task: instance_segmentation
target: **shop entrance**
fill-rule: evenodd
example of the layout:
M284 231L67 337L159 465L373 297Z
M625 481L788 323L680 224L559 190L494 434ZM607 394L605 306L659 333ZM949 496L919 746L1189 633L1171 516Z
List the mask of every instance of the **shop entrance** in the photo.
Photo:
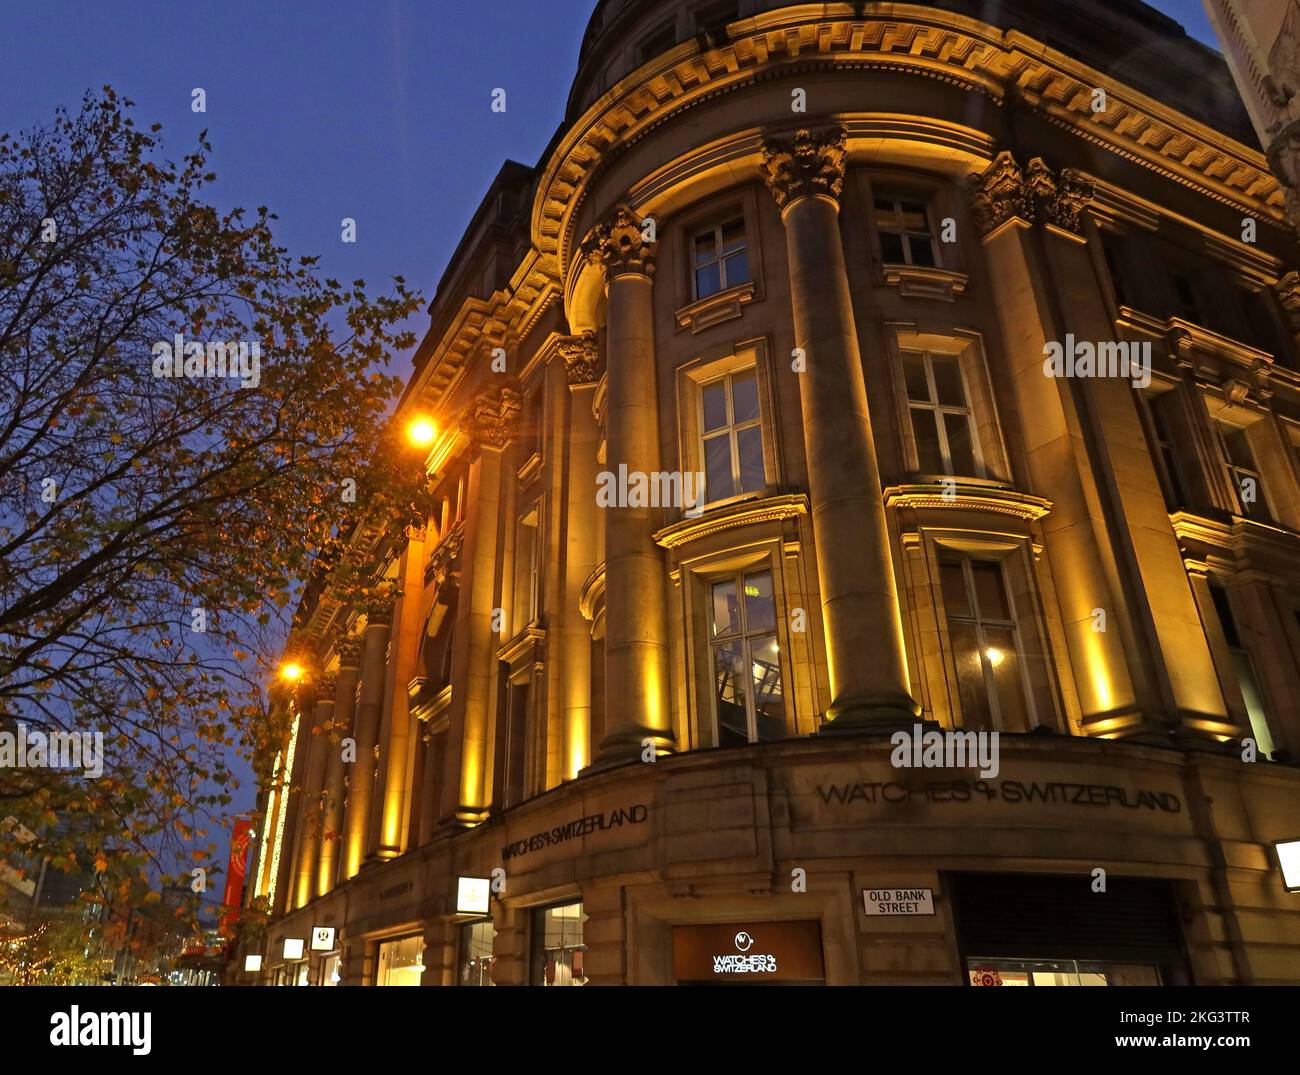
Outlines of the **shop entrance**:
M1090 985L1094 986L1191 984L1172 886L1166 881L1108 877L1105 892L1093 892L1090 875L1058 876L988 874L950 874L946 882L952 900L958 943L967 984L1004 986Z

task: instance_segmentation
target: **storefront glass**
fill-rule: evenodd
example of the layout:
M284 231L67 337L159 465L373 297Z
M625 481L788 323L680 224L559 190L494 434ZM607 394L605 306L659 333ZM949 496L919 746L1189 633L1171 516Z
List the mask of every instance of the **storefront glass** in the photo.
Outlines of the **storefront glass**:
M419 934L379 944L376 978L376 984L380 986L419 986L424 969L422 958L424 946L423 937Z
M463 986L491 986L495 984L492 979L494 959L493 950L496 929L490 919L463 925L460 929L460 938L457 983Z
M338 986L341 980L340 953L331 953L323 958L321 966L321 975L319 984L323 986Z
M583 926L586 919L581 902L539 909L534 912L532 935L532 984L550 986L577 986L586 984Z
M1067 961L996 960L968 959L967 966L970 984L974 986L1157 986L1162 983L1157 968L1150 965Z

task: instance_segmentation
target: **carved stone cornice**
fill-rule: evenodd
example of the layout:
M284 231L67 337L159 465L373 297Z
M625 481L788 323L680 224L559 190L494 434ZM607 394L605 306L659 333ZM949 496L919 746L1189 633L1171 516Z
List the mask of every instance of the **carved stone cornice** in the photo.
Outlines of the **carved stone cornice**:
M792 140L766 139L764 145L761 174L780 211L784 211L788 205L801 198L813 196L827 197L838 203L842 191L847 153L847 137L843 127L837 127L815 133L807 129L798 130Z
M1041 158L1032 158L1023 172L1010 152L1002 151L986 171L970 179L972 209L981 234L988 235L1010 219L1018 219L1028 224L1050 225L1076 234L1081 232L1083 211L1094 198L1094 186L1082 172L1067 168L1055 174Z
M567 382L571 387L597 384L603 374L604 366L594 332L589 330L578 336L569 337L558 342L558 350L565 363Z
M593 229L583 244L588 256L602 265L609 278L630 274L653 276L657 242L647 241L643 220L627 205L620 205L615 210L609 220Z
M462 428L475 449L490 447L498 450L503 449L510 438L513 426L522 406L521 395L513 385L489 385L476 396L462 422Z

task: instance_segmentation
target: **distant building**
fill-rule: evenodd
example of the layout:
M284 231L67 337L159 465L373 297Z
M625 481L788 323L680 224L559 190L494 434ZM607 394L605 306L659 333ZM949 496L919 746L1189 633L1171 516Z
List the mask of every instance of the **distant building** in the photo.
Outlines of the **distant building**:
M1224 48L1226 57L1273 170L1287 189L1288 213L1293 223L1300 227L1300 4L1295 0L1203 0Z

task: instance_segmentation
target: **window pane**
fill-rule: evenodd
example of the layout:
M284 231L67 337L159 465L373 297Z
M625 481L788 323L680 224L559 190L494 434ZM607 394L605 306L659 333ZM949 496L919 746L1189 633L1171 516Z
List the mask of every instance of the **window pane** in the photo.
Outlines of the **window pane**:
M704 386L701 390L703 409L704 431L709 432L727 426L726 393L725 380L718 380Z
M936 262L933 243L929 237L920 237L913 235L908 238L908 248L910 255L910 264L925 267L936 267Z
M721 290L720 264L716 262L696 270L696 298L704 298L716 293Z
M734 496L736 492L733 481L730 436L725 432L704 440L706 478L705 503L714 502Z
M784 738L786 733L785 710L781 679L778 644L775 635L752 640L750 644L752 684L757 724L757 741L769 741Z
M696 268L702 266L712 261L717 261L716 238L714 231L710 230L695 237L693 247Z
M763 462L761 430L759 426L755 425L738 431L737 438L740 468L738 493L746 493L762 490L766 485Z
M894 202L888 199L878 198L874 200L875 218L878 230L883 231L892 230L897 232L898 226L896 210Z
M715 583L712 588L713 618L713 635L737 633L740 629L740 615L735 580Z
M759 418L757 379L755 370L752 368L733 375L731 379L733 419L737 425Z
M962 382L958 357L951 355L933 355L931 359L936 391L939 403L946 406L965 407L966 403Z
M743 745L749 742L745 698L746 673L742 642L737 641L715 646L713 650L719 738L719 746L730 746Z
M976 476L978 469L976 463L971 433L971 424L968 415L948 413L944 419L948 441L951 473L960 476Z
M750 278L746 251L742 251L729 255L725 260L725 283L728 288L747 282Z
M745 246L745 234L743 220L737 219L724 225L722 229L722 252L726 254L741 249Z
M985 628L985 657L991 669L997 696L1001 729L1011 732L1022 732L1031 729L1027 713L1021 667L1022 661L1016 650L1014 632L1011 628Z
M1231 464L1251 470L1255 469L1254 462L1246 435L1244 430L1231 427L1223 426L1223 438L1228 458Z
M918 469L920 474L943 474L943 464L936 423L936 413L930 409L913 408L911 412L918 457Z
M745 605L745 630L750 633L771 629L775 626L775 610L772 589L772 577L770 572L747 573L743 578Z
M925 204L909 201L901 202L902 217L904 229L910 232L929 233L929 227Z
M981 621L999 620L1008 621L1012 620L1000 564L990 561L972 561L971 566L979 614Z
M896 233L881 231L879 234L883 261L888 264L905 264L906 260L904 254L902 236Z
M974 625L950 621L950 633L957 673L963 727L991 729L992 725L982 661L978 646L977 632Z
M940 560L940 580L945 612L949 616L969 617L973 615L970 604L964 572L960 561Z
M928 383L926 376L924 355L918 352L904 351L902 355L907 393L909 399L924 402L930 402Z
M533 923L534 949L534 983L546 986L580 986L586 984L583 928L586 918L580 902L535 911Z

